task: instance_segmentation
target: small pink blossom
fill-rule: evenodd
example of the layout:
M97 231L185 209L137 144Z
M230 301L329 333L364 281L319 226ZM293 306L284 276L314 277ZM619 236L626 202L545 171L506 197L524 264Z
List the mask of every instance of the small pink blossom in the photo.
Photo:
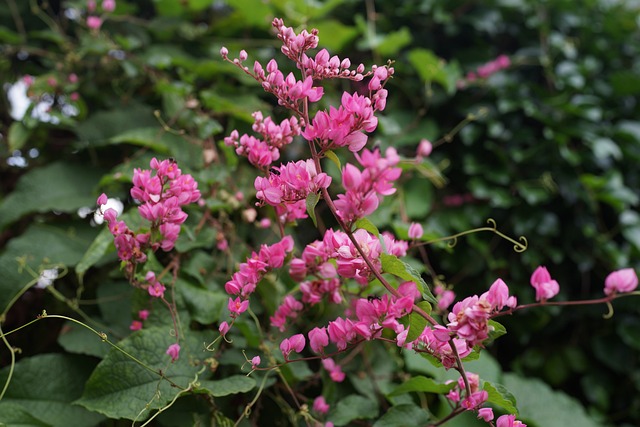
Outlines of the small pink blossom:
M106 12L113 12L115 9L116 5L116 1L114 0L103 0L102 3L102 9Z
M100 17L96 16L88 16L86 22L88 27L93 30L96 30L100 28L102 24L102 20Z
M138 320L133 320L129 328L130 330L134 331L141 330L143 326L142 322Z
M223 321L219 326L219 331L222 336L226 336L226 335L230 328L229 324L225 321Z
M496 422L496 427L527 427L526 424L525 424L518 420L516 420L516 415L511 414L509 415L503 415L498 418Z
M299 353L303 350L306 342L303 334L297 334L290 337L291 338L286 338L281 342L280 347L281 350L285 359L288 360L289 354L294 351L294 352Z
M480 408L478 411L478 419L481 419L485 421L485 422L489 422L493 420L494 416L492 408L484 407L486 408Z
M421 224L414 222L413 221L410 225L408 232L408 237L415 240L416 239L420 239L422 236L424 232Z
M611 272L605 279L605 287L604 291L606 295L610 295L618 293L632 292L638 287L638 278L635 271L631 268L627 268Z
M260 363L261 363L261 359L260 356L255 356L251 359L252 369L253 370L257 369Z
M138 310L138 315L139 319L144 321L145 320L147 319L149 315L149 311L147 310L140 310L139 312Z
M179 358L180 346L179 344L175 343L169 346L166 352L166 354L170 356L172 361L173 362L174 362Z
M416 157L420 159L424 157L428 157L431 153L433 149L432 143L428 140L426 139L422 139L419 144L417 149L416 156Z
M321 414L325 414L329 411L330 407L327 403L323 396L319 396L314 400L313 405L313 409L316 413Z
M317 353L324 354L324 348L328 345L329 341L329 337L327 333L326 328L323 327L321 328L316 327L308 332L310 346L312 350Z
M337 382L343 382L346 376L342 370L340 365L336 364L334 360L330 358L327 358L322 360L323 367L327 370L332 381Z
M559 285L557 281L551 279L551 277L545 266L539 266L533 273L530 280L531 284L536 291L536 301L544 301L553 297L559 293Z
M240 296L234 300L229 298L228 304L228 308L232 317L236 317L240 314L247 310L249 305L249 300L241 300Z

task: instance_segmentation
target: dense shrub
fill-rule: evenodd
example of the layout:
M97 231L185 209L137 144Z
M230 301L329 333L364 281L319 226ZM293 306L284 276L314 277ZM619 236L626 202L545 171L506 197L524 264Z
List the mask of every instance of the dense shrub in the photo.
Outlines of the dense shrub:
M337 318L345 308L326 303L308 310L282 334L268 320L297 284L284 269L265 274L251 302L252 316L242 314L228 333L230 344L218 338L218 326L230 320L225 284L251 253L280 239L276 213L268 206L256 207L254 178L261 173L222 141L233 129L251 134L256 109L280 122L288 113L252 79L219 57L223 45L236 57L242 48L264 64L279 53L280 43L271 35L270 21L277 15L296 28L318 28L322 47L356 64L392 64L395 72L385 85L390 97L367 147L396 148L403 161L398 189L359 227L389 231L406 240L410 221L422 224L429 245L411 250L400 275L420 273L428 284L451 288L459 298L484 292L500 276L523 305L535 301L528 279L538 265L545 264L560 286L559 301L601 298L607 273L625 267L640 268L640 216L637 212L639 188L640 124L637 118L640 83L638 3L599 0L571 1L339 1L315 2L275 0L97 2L9 1L0 12L0 78L8 95L2 98L0 213L0 318L4 334L39 318L29 327L6 336L0 381L9 385L0 404L0 422L33 425L119 425L118 418L143 420L178 398L156 421L161 425L226 425L244 418L243 423L295 425L323 418L321 402L311 409L314 397L323 395L332 408L327 418L336 424L395 425L434 423L450 412L444 381L458 377L391 343L365 342L337 358L348 379L338 383L329 378L336 371L308 353L309 360L281 365L277 371L258 370L245 377L253 356L262 355L261 367L284 363L278 348L282 339ZM499 318L509 331L466 367L485 379L496 414L515 412L512 396L498 385L503 383L517 399L520 418L534 426L640 424L639 313L634 297L614 301L615 316L603 321L606 306L542 307ZM184 205L188 216L173 251L148 253L145 270L155 271L167 287L166 300L150 299L140 271L120 265L109 228L91 223L97 196L103 192L124 202L124 219L132 231L145 226L129 193L136 168L148 169L152 158L175 159L182 172L194 176L202 197L199 204ZM322 201L316 207L317 222L307 219L286 230L296 237L295 255L338 223ZM324 82L325 95L319 106L339 105L342 90L367 92L363 82L341 80ZM527 236L527 251L514 251L514 244L487 230L449 240L445 237L493 224L507 236ZM354 159L346 149L322 161L338 192L341 166ZM375 280L363 291L353 283L343 292L375 301L387 291ZM308 158L307 147L299 136L278 162ZM470 413L450 420L446 425L487 425ZM416 149L423 138L432 141L433 151L416 160ZM164 354L180 333L181 351ZM70 316L95 329L91 331L56 314ZM278 59L283 73L296 68ZM56 271L52 287L45 271ZM103 381L118 374L122 382ZM170 380L189 390L179 392ZM150 367L147 371L127 353ZM159 369L169 380L158 380Z

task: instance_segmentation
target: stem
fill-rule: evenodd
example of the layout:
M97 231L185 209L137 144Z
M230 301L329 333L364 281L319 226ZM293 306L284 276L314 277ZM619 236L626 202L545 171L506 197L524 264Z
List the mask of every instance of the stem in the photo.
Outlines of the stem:
M449 339L449 344L456 360L456 369L460 374L462 378L465 385L465 389L467 397L471 397L471 391L469 382L461 359L459 355L453 338Z
M11 362L8 376L4 386L0 395L0 402L4 396L5 392L6 392L11 381L15 365L15 350L11 346L2 330L0 325L0 336L2 340L6 346L9 350L11 355Z
M454 410L448 415L437 422L429 425L429 427L436 427L441 425L447 422L451 419L457 416L463 412L464 412L464 408L458 408Z
M600 298L588 300L564 301L545 301L521 305L509 309L495 314L491 317L494 318L505 315L509 315L519 310L543 306L573 306L584 305L607 304L616 299L622 297L634 295L640 295L640 290L635 292L630 292L622 294L612 294L608 296Z

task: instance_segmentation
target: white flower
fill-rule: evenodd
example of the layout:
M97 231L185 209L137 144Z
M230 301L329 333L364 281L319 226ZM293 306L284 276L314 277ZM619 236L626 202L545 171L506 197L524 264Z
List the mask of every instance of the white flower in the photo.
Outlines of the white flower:
M57 267L52 269L46 269L41 272L35 287L39 289L44 289L49 286L53 284L53 282L58 276L58 271Z
M114 209L117 213L116 217L122 214L124 207L123 203L119 199L113 198L108 198L107 203L102 205L95 211L93 220L96 224L101 225L104 221L104 217L103 213L110 209Z

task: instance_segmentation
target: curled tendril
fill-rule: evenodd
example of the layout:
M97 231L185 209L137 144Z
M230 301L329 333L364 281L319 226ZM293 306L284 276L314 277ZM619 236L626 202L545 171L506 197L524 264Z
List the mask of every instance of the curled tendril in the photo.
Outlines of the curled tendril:
M517 241L497 230L497 224L493 218L488 218L487 223L491 226L489 231L491 231L508 241L514 244L514 251L520 253L524 252L528 247L528 242L525 236L520 236Z
M456 247L459 237L470 234L483 231L489 231L514 244L513 248L515 252L520 253L524 252L528 247L528 242L525 236L521 236L516 240L506 235L497 229L496 221L492 218L487 219L488 227L482 227L470 230L437 239L431 240L424 243L426 245L446 241L449 248Z
M608 312L603 315L603 319L605 319L607 320L612 318L614 314L614 311L613 306L610 301L607 301L606 304L608 308Z

